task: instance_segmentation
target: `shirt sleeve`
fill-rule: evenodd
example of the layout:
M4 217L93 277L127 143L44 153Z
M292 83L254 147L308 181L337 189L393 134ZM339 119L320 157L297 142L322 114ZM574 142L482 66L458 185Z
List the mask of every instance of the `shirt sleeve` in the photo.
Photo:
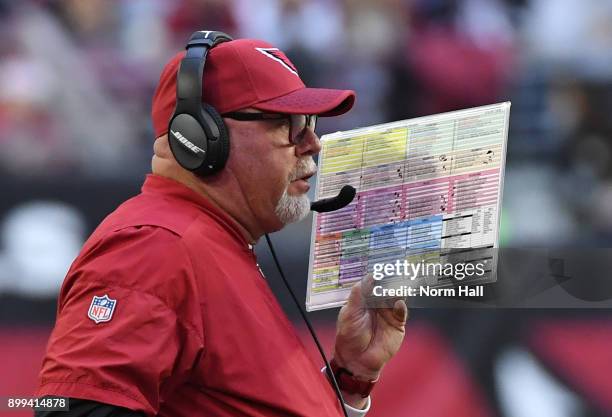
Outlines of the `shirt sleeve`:
M58 395L101 402L152 415L157 414L162 395L191 369L202 347L201 336L193 324L180 320L186 313L185 306L178 307L191 289L190 264L183 253L177 237L164 229L145 227L120 231L79 256L66 277L60 297L56 324L49 341L40 376L41 382L37 395Z
M366 405L364 409L358 409L351 406L345 403L344 405L347 411L348 416L351 417L365 417L365 416L369 411L371 404L371 398L372 397L368 396Z

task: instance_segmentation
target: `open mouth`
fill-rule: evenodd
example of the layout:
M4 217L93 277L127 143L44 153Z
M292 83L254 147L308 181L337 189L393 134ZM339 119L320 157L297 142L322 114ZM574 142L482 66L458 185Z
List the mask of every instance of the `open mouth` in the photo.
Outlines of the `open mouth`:
M307 182L307 181L316 174L317 171L315 170L311 170L313 171L308 172L301 176L294 179L296 180L293 181L302 180Z
M306 174L293 180L292 182L296 188L300 193L305 193L309 191L310 187L310 185L308 181L311 177L315 175L316 171L314 171Z
M316 172L311 172L313 173L310 173L299 178L300 179L306 181L307 181L316 174L314 173Z

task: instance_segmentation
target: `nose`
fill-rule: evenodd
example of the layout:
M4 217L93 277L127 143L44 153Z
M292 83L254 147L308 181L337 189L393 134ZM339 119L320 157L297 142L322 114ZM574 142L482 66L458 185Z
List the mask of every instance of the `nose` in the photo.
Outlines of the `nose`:
M318 136L312 129L306 127L306 131L304 137L301 143L295 147L296 152L296 156L300 157L305 156L312 156L316 155L321 151L322 147L321 142Z

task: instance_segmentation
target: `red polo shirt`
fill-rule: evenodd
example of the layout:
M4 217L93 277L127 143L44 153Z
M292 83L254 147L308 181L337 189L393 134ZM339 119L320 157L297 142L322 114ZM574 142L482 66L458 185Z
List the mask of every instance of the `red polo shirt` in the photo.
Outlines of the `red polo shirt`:
M342 415L333 391L320 369L309 357L260 272L253 252L232 221L198 194L178 182L155 175L148 175L140 194L124 203L104 220L88 240L67 274L60 294L57 320L44 359L38 395L61 395L107 403L162 416L310 416L314 417Z

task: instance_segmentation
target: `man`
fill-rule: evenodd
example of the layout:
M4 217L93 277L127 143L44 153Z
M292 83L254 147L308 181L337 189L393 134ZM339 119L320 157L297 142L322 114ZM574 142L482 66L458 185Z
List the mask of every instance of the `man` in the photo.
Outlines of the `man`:
M317 171L313 159L322 147L314 129L315 115L339 115L351 109L355 94L350 91L305 88L293 65L282 52L265 42L245 39L221 43L210 50L204 69L203 101L221 113L230 138L229 158L221 171L202 178L178 164L169 144L168 127L176 105L177 73L183 54L176 55L164 69L153 102L152 116L156 137L152 167L139 195L125 202L96 229L69 270L60 294L57 321L44 359L38 395L71 396L73 411L56 415L75 416L336 416L343 415L331 385L316 363L312 362L268 286L256 262L252 247L263 234L281 229L285 224L303 219L309 211L308 180ZM350 416L364 416L370 405L369 391L386 363L401 346L408 309L402 300L387 309L367 310L359 284L339 314L333 361L335 374L343 374L340 385Z

